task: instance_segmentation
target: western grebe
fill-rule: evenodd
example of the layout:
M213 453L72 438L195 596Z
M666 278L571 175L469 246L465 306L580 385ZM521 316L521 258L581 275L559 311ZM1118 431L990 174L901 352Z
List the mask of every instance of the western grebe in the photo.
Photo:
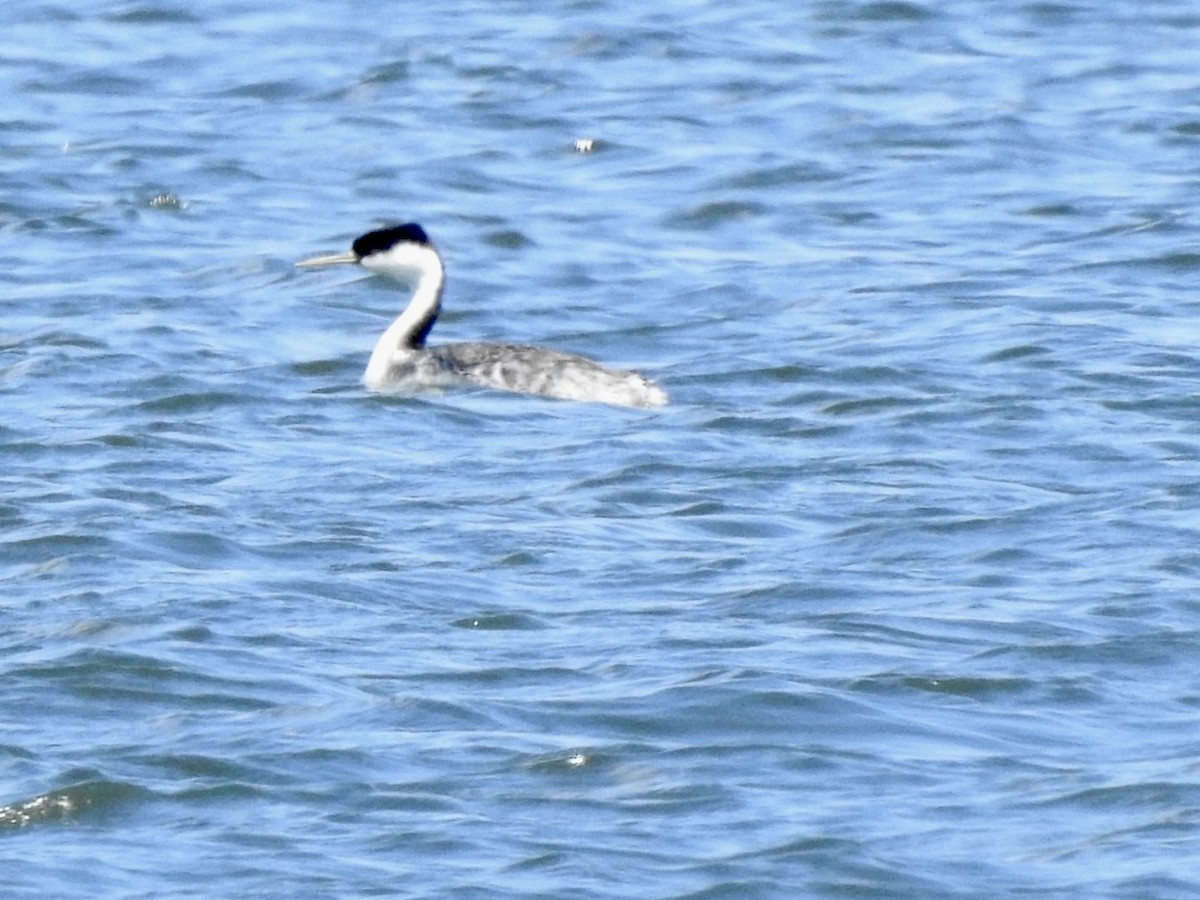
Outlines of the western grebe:
M425 342L439 314L444 282L444 268L440 257L421 225L410 223L368 232L355 239L349 252L306 259L295 264L304 268L352 263L394 277L413 288L408 305L377 341L363 376L363 383L370 391L395 392L409 388L464 383L559 399L637 407L665 406L669 399L662 389L636 372L608 368L584 357L549 349L504 343L453 343L426 348Z

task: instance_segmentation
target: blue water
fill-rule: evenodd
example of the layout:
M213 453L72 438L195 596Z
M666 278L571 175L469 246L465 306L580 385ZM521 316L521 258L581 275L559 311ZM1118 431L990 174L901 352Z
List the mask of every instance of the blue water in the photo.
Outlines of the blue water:
M472 2L406 7L357 2L18 2L0 9L0 865L6 897L101 897L1193 898L1200 893L1200 301L1199 13L1190 2L940 3ZM352 269L310 272L292 266L385 222L420 220L447 258L447 306L432 340L505 339L557 347L646 372L672 393L665 411L626 410L471 390L382 399L358 385L371 344L405 299L397 285Z

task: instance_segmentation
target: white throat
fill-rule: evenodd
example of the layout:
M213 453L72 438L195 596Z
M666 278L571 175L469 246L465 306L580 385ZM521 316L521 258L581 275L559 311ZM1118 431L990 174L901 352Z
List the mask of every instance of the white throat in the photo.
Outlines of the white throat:
M364 258L360 261L364 267L404 282L412 287L412 294L406 307L377 341L363 376L363 382L368 388L376 390L387 384L392 367L399 360L422 348L439 312L444 282L444 268L436 251L429 245L404 244Z

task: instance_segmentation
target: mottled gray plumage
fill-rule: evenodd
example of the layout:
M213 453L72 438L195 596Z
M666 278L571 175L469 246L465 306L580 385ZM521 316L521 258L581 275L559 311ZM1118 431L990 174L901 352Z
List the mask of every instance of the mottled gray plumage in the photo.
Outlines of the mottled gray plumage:
M392 377L399 388L403 384L460 382L515 392L585 402L603 398L602 402L637 407L662 406L666 401L666 394L638 373L606 367L587 358L556 350L518 344L465 342L433 346L394 355Z

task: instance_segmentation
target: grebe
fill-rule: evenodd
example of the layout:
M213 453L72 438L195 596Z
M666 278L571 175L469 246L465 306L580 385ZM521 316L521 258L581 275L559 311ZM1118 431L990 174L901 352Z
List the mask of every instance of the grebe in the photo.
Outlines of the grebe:
M428 348L425 343L439 313L444 283L444 268L440 257L421 225L411 223L369 232L355 239L349 252L306 259L295 264L304 268L352 263L394 277L412 287L412 296L406 308L378 339L363 376L363 384L375 392L398 392L409 388L464 383L559 399L637 407L660 407L669 402L665 391L636 372L608 368L584 357L550 349L503 343L453 343Z

